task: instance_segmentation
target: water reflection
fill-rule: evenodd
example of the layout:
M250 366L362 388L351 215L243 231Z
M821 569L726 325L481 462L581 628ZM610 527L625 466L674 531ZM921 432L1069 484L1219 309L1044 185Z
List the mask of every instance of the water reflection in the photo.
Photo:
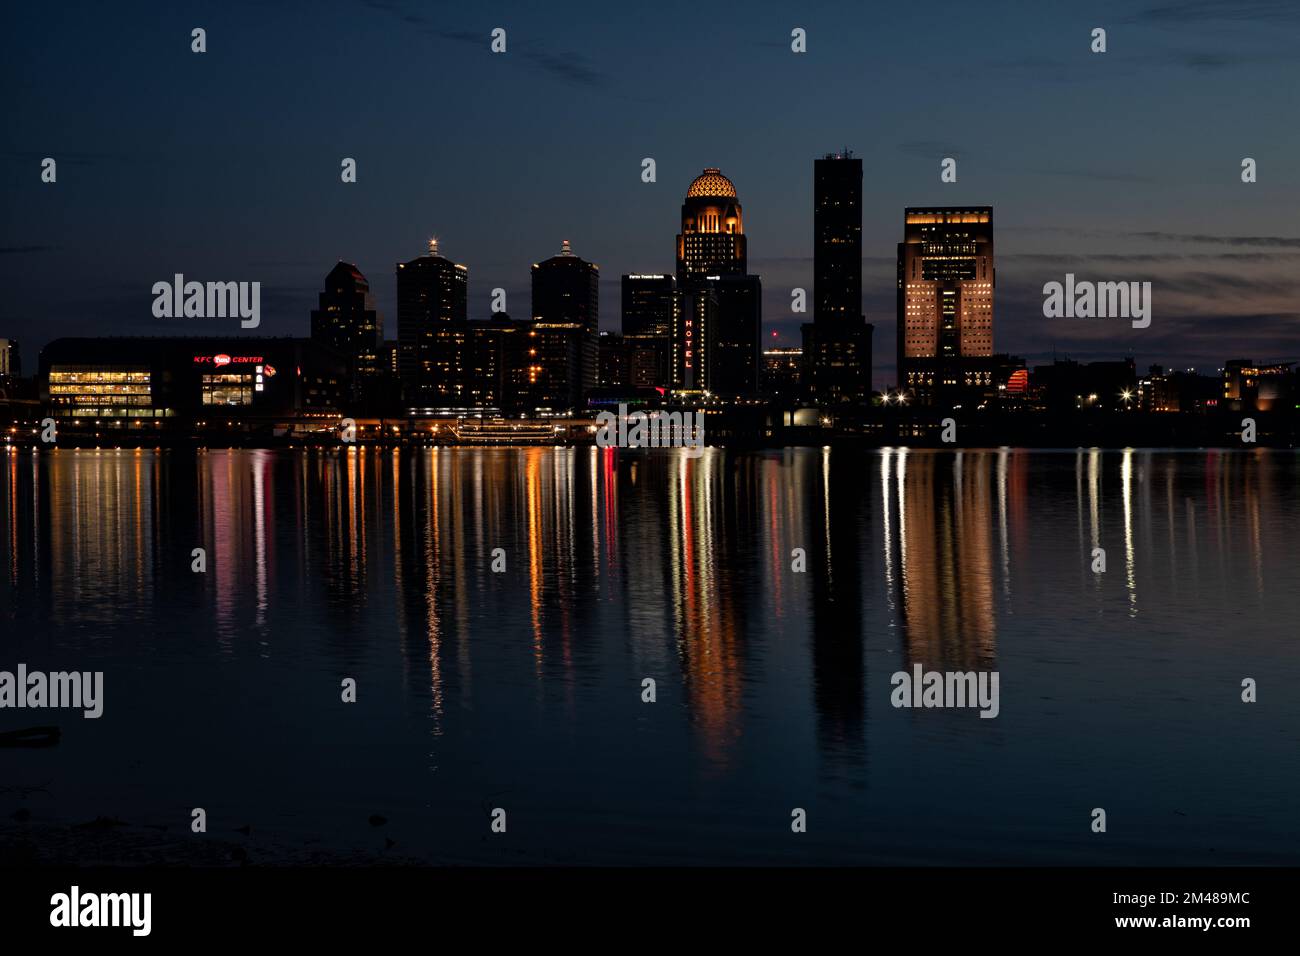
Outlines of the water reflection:
M816 492L807 498L806 522L810 530L807 538L821 545L809 554L808 616L811 624L813 699L817 719L818 743L827 757L837 762L861 762L865 757L866 677L863 627L865 596L863 546L870 538L866 488L859 464L824 448L819 454L801 455L805 483Z
M476 611L511 582L521 584L534 674L576 680L594 636L581 632L602 605L616 606L636 670L661 671L675 659L701 731L719 751L740 731L738 699L745 676L749 621L758 614L789 625L805 617L811 633L811 674L828 741L860 733L863 716L862 618L874 594L900 625L906 659L941 668L987 666L996 661L998 604L1028 567L1034 534L1027 454L1004 449L938 453L891 449L863 457L810 448L747 456L712 449L699 459L592 449L531 449L329 453L88 451L4 455L3 509L9 589L45 588L49 613L56 622L113 619L123 604L152 604L182 581L193 547L207 549L208 573L193 580L209 592L216 632L227 646L248 632L269 640L268 613L286 594L304 594L345 619L355 620L377 589L397 595L399 637L418 646L437 687L444 638L453 640L456 667L469 679ZM1269 453L1182 455L1090 449L1072 453L1081 571L1093 591L1105 585L1092 571L1094 548L1118 559L1131 615L1139 614L1142 581L1158 576L1171 583L1194 581L1205 535L1216 571L1226 571L1229 555L1248 564L1252 590L1265 591L1269 531L1279 507L1278 456ZM808 587L791 570L794 547L805 549ZM498 548L507 568L501 581L491 576ZM1053 471L1043 495L1056 498L1061 488Z
M1113 613L1205 641L1206 616L1230 607L1230 626L1266 631L1294 615L1295 571L1286 560L1300 526L1296 497L1297 460L1292 454L1081 450L1049 454L1000 449L941 452L895 449L859 454L820 448L747 453L710 449L696 459L674 452L573 448L391 451L4 452L0 536L6 545L0 604L10 634L33 634L72 650L97 641L107 654L151 653L206 680L206 659L257 658L333 675L363 672L433 736L457 739L476 716L480 753L495 753L520 726L554 727L558 738L585 740L647 676L659 681L667 725L680 718L695 766L711 780L742 779L760 751L778 776L810 750L830 782L862 786L879 756L889 671L918 664L938 670L998 669L1063 619L1086 622ZM206 574L191 571L196 547L206 550ZM1104 574L1091 569L1099 547L1110 559Z
M995 535L1005 541L1006 503L1001 493L1006 483L998 480L998 452L968 451L947 455L886 449L883 453L882 473L886 475L880 510L886 516L885 543L893 606L897 608L904 637L905 662L939 670L989 669L996 666L995 577L1009 586L1009 559L995 562Z

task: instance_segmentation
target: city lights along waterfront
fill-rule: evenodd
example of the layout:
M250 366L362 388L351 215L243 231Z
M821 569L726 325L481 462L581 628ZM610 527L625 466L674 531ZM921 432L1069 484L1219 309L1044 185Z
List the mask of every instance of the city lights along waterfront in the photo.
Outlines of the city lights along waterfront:
M145 337L58 338L41 349L35 376L23 378L19 345L5 339L0 411L5 443L81 447L405 445L578 445L596 442L601 412L699 416L703 444L730 447L855 446L1198 447L1295 446L1298 418L1295 361L1227 355L1213 372L1140 365L1132 355L1082 363L1064 356L1037 366L998 348L1015 339L998 323L992 206L907 206L897 250L896 382L873 388L873 325L863 313L862 160L846 149L813 160L813 289L793 288L791 310L806 314L800 345L763 348L763 281L749 270L751 243L738 187L719 167L707 167L687 185L674 246L675 270L622 274L619 332L599 328L601 271L563 239L556 253L531 264L529 312L511 316L504 289L492 290L488 315L473 314L469 266L447 257L444 239L430 238L423 254L395 265L396 323L377 311L370 281L358 266L342 260L329 269L302 338L259 336L261 283L203 281L180 274L155 284L154 314L172 334ZM1044 304L1042 322L1134 310L1134 328L1150 326L1151 289L1078 280L1069 272ZM239 326L223 336L174 334L179 324L217 318Z

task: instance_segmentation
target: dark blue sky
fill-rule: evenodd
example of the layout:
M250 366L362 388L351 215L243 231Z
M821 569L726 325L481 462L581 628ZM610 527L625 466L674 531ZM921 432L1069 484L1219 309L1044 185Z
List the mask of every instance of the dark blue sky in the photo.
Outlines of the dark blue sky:
M905 204L993 204L997 247L995 348L1041 362L1056 350L1081 359L1122 357L1212 370L1229 357L1300 358L1300 3L1247 0L1056 3L441 4L358 0L354 2L184 2L112 9L105 4L22 5L11 10L0 46L5 97L0 218L0 337L20 338L29 370L42 343L64 334L241 334L236 321L152 318L152 283L172 277L263 282L263 334L305 334L322 278L340 257L355 262L370 279L390 337L396 334L394 264L420 254L435 233L445 254L470 266L471 317L486 317L492 287L505 287L512 315L529 313L529 264L557 252L562 238L602 269L602 326L617 329L620 273L671 270L682 194L703 166L719 166L736 184L745 212L751 268L765 280L765 342L796 343L799 317L789 314L790 287L811 287L811 176L814 157L846 145L864 158L864 312L875 327L876 387L893 382L895 249ZM1070 270L1083 279L1152 281L1155 318L1145 331L1120 321L1043 319L1041 286ZM358 159L359 183L339 182L342 157ZM40 183L40 159L58 159L58 184ZM958 183L939 182L942 157L958 158ZM190 53L190 29L206 28L209 53ZM1090 30L1108 29L1108 53L1090 53ZM508 53L489 53L489 32L507 29ZM1240 160L1258 160L1259 182L1240 183ZM790 30L807 29L808 53L790 52ZM657 159L658 183L641 183L640 160Z

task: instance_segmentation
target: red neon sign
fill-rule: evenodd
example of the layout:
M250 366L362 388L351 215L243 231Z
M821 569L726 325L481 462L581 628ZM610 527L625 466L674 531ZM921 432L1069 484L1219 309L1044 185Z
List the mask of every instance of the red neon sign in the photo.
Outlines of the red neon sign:
M260 356L233 356L223 353L212 355L198 355L193 357L193 362L197 364L211 364L219 367L231 364L262 364L264 359Z

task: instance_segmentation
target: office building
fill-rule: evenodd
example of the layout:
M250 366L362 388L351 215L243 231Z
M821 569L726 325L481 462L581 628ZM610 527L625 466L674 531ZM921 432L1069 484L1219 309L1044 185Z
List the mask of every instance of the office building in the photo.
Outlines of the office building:
M352 396L360 398L364 381L372 381L385 373L382 360L383 328L382 321L375 308L368 281L354 264L340 261L325 278L325 286L318 299L318 308L311 313L311 341L331 349L347 360L352 376Z
M597 386L599 371L599 266L573 254L568 240L563 240L560 253L532 266L532 327L547 344L547 348L554 355L559 348L567 354L572 348L577 359L571 371L572 381L561 382L556 376L562 373L558 367L547 371L552 383L547 386L548 400L571 409L580 407L587 393ZM565 334L572 340L572 345L556 345ZM567 369L570 363L566 357L563 364Z
M440 254L437 239L431 239L428 254L397 266L399 372L406 405L418 408L463 407L466 402L468 388L465 379L468 267L453 262Z
M981 393L993 386L994 371L988 360L993 356L993 328L995 279L992 208L985 206L906 208L904 239L898 246L897 271L897 355L899 388L924 405L951 405L971 391Z
M621 327L625 344L629 383L638 387L670 387L672 380L672 334L678 322L682 299L674 276L661 274L629 274L621 277Z
M306 339L238 336L223 338L193 337L157 338L61 338L50 343L40 352L38 382L42 400L56 419L91 420L109 427L140 428L170 424L184 425L199 420L250 420L339 413L346 397L349 367L337 353Z

